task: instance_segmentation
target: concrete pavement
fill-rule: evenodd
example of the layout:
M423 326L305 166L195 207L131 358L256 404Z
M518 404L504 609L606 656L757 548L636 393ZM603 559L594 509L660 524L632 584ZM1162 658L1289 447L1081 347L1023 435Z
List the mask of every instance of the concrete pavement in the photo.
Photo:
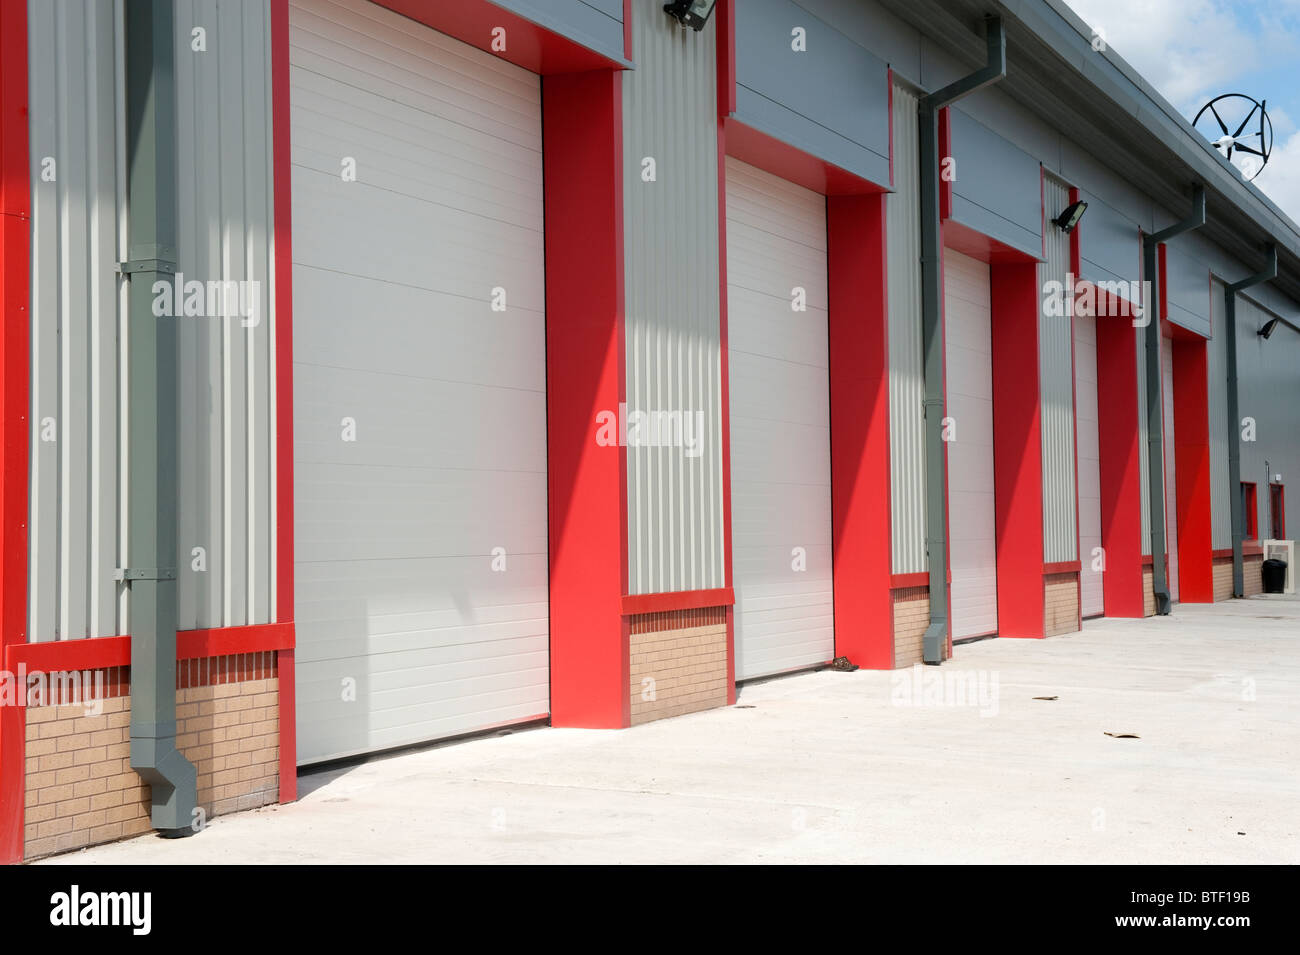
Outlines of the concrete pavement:
M991 640L957 647L952 662L914 672L810 672L742 687L738 705L619 731L536 729L442 745L303 776L299 803L217 818L196 837L169 842L151 835L49 859L44 864L449 862L600 863L820 862L1297 863L1300 852L1300 600L1269 596L1205 606L1181 605L1166 619L1088 621L1081 633L1039 641Z

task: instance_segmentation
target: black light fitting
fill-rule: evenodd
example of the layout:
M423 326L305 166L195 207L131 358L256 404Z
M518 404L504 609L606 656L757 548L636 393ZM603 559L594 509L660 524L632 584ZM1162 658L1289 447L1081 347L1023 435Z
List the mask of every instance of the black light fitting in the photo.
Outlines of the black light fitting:
M1068 206L1059 216L1051 221L1068 234L1074 230L1086 211L1088 204L1083 201L1076 201Z
M716 4L716 0L672 0L664 5L664 10L682 23L698 32L704 28Z

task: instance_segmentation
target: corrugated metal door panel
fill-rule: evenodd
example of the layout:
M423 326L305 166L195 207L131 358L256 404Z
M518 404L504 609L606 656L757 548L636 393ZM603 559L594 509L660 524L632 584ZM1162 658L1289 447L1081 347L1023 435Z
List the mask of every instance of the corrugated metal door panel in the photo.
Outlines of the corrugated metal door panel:
M30 142L32 203L28 634L31 641L93 637L123 633L113 572L118 565L118 458L117 417L119 379L118 282L114 267L119 258L119 160L115 121L121 106L118 80L119 6L80 0L28 4Z
M304 763L442 737L547 713L549 703L543 249L540 84L536 76L361 0L294 0L290 15L295 304L295 495L299 760ZM491 310L494 287L506 290L506 311ZM356 162L356 182L341 177L345 156Z
M1039 335L1044 546L1044 560L1048 562L1069 561L1078 558L1077 540L1072 347L1071 320L1062 301L1058 314L1050 315L1045 307L1040 311ZM1046 261L1039 267L1040 287L1045 288L1047 282L1057 282L1064 288L1071 267L1070 236L1049 221L1045 223ZM1054 177L1045 176L1044 197L1047 218L1055 216L1069 204L1069 188ZM1048 300L1045 294L1042 299L1045 306Z
M1166 544L1168 555L1168 580L1171 599L1179 600L1178 537L1176 502L1176 451L1173 386L1172 340L1161 335L1160 341L1162 377L1163 425L1163 453Z
M921 572L928 568L925 550L926 519L925 510L924 385L921 314L919 175L917 96L897 83L893 90L894 191L886 198L890 389L891 550L892 568L895 573Z
M944 249L945 352L947 383L946 415L955 421L955 439L947 444L950 584L953 639L993 634L998 630L994 487L990 266L950 249Z
M1079 554L1081 565L1081 612L1084 617L1104 614L1103 572L1094 569L1095 551L1101 547L1101 514L1096 322L1094 315L1080 314L1074 318L1076 436L1077 442L1079 525Z
M727 250L732 488L733 580L736 590L735 629L736 679L748 679L827 661L834 656L831 549L829 399L827 316L826 214L824 197L730 158L726 166ZM807 311L792 310L792 289L806 289Z
M1207 343L1209 444L1212 520L1212 547L1217 550L1232 547L1229 491L1227 399L1227 369L1225 323L1226 291L1223 283L1214 278L1211 284L1211 321L1213 336Z
M638 68L623 74L626 401L630 413L684 413L703 424L697 447L689 453L681 446L628 446L627 453L628 588L634 594L717 588L725 585L723 525L720 287L719 277L716 73L715 17L698 37L689 35L654 2L632 4L634 55ZM655 160L656 180L642 181L643 160Z

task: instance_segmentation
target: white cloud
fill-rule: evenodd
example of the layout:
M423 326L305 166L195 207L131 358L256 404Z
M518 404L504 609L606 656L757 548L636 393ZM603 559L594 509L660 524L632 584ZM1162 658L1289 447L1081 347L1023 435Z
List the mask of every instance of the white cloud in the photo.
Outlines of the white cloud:
M1300 222L1300 132L1292 134L1285 142L1276 142L1268 164L1254 180L1254 184L1295 221Z
M1213 95L1231 90L1233 80L1258 66L1258 50L1255 38L1241 25L1233 12L1214 0L1066 0L1078 15L1105 37L1105 41L1181 111L1195 110Z

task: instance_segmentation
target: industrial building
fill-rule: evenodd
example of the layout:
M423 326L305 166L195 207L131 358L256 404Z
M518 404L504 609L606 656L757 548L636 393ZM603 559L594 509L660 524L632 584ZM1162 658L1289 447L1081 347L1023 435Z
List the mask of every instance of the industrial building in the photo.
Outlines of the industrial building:
M943 663L974 637L1041 638L1077 631L1097 616L1137 617L1258 592L1265 540L1286 540L1285 487L1300 462L1300 229L1059 0L696 0L307 0L0 0L1 611L6 698L0 709L0 860L15 862L147 831L195 831L214 814L296 799L297 768L529 722L611 730L734 702L737 683L831 663L885 669Z

